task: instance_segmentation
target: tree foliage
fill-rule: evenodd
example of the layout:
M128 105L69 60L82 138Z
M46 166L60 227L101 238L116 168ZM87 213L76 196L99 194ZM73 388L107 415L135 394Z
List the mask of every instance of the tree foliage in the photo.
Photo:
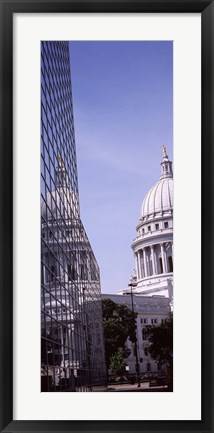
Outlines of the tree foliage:
M133 343L136 337L135 328L136 330L135 323L136 313L134 313L130 310L125 305L117 304L109 299L102 299L103 320L105 347L107 367L109 368L111 363L111 357L117 353L120 348L124 358L128 356L130 352L125 345L128 336Z
M119 348L117 352L111 356L110 361L110 368L113 374L115 374L121 376L122 376L125 372L124 353L122 348Z
M146 333L149 344L148 345L148 350L152 358L161 365L167 365L172 367L173 363L173 320L169 319L164 323L158 326L147 326Z

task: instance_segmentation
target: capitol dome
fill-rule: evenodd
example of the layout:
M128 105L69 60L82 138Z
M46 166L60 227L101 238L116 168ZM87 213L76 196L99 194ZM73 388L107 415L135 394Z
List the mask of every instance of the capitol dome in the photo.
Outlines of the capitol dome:
M146 195L142 203L140 220L137 226L137 235L132 244L132 248L135 256L136 285L135 292L147 296L167 296L171 301L173 294L173 180L172 163L168 157L165 146L163 146L163 157L161 163L161 175L158 181L149 191Z
M150 190L145 197L142 204L141 213L142 218L153 216L153 217L162 215L166 212L173 209L173 178L163 178L156 183Z
M47 193L45 200L42 198L41 209L41 213L42 217L46 220L57 219L55 220L68 219L79 219L80 215L79 206L77 195L74 190L70 190L68 186L69 184L67 174L63 163L62 162L61 157L59 157L59 165L55 172L55 178L56 190Z
M171 214L173 209L173 181L172 164L169 160L166 152L161 163L162 172L161 176L159 180L149 191L146 195L143 201L141 209L141 216L142 220L158 217Z
M79 219L79 206L75 192L71 191L67 188L60 188L47 194L46 201L42 199L41 208L41 214L44 219L47 220L54 218L56 219Z

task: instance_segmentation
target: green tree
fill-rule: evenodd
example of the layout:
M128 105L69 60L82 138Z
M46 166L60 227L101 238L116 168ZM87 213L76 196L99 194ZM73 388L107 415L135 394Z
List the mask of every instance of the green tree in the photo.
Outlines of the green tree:
M110 368L113 374L115 374L121 376L125 373L124 353L124 352L122 348L119 348L117 352L111 356L110 361Z
M148 326L146 330L146 335L148 339L148 351L153 359L161 366L165 366L167 371L168 387L171 391L173 388L173 319L169 319L164 323L158 326Z
M169 319L164 323L158 326L147 326L146 331L146 335L149 343L148 350L152 358L161 365L165 365L172 366L173 364L173 320Z
M123 358L127 357L130 353L125 344L128 337L133 343L136 339L135 324L135 319L137 315L130 310L125 305L117 304L109 299L102 299L103 320L105 347L107 368L110 368L111 358L113 355L117 354L119 348L121 349L123 354Z

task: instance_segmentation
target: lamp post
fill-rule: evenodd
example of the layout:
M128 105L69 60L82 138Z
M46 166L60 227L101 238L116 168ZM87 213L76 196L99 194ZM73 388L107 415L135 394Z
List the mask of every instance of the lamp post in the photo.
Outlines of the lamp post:
M86 289L84 286L83 289L83 326L84 324L83 328L85 332L85 338L86 352L86 356L88 373L87 378L89 383L87 383L89 390L92 391L92 380L91 361L91 338L89 334L89 323L88 313L87 308L88 310L88 305L86 295L87 297Z
M140 380L139 363L138 356L137 339L137 335L135 330L134 351L135 349L136 367L137 377L138 387L142 386L140 384ZM137 283L132 279L131 279L128 285L131 289L131 293L130 291L131 297L131 301L132 315L133 325L135 325L134 305L133 300L133 293L132 289L137 286Z

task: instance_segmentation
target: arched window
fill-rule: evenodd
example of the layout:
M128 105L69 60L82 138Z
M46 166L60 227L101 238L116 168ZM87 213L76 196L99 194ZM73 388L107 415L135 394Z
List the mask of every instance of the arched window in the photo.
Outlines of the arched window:
M53 282L56 276L56 269L54 265L50 265L50 270L47 269L47 281L49 282Z
M173 272L173 265L172 256L169 256L168 259L169 268L169 272Z
M143 327L142 332L142 338L143 340L147 340L148 336L147 334L147 330L146 327Z
M67 266L68 278L69 282L70 281L74 280L73 281L77 280L77 274L73 265L72 267L69 263Z
M151 370L151 363L149 362L148 361L146 365L147 369L147 372L150 372Z

